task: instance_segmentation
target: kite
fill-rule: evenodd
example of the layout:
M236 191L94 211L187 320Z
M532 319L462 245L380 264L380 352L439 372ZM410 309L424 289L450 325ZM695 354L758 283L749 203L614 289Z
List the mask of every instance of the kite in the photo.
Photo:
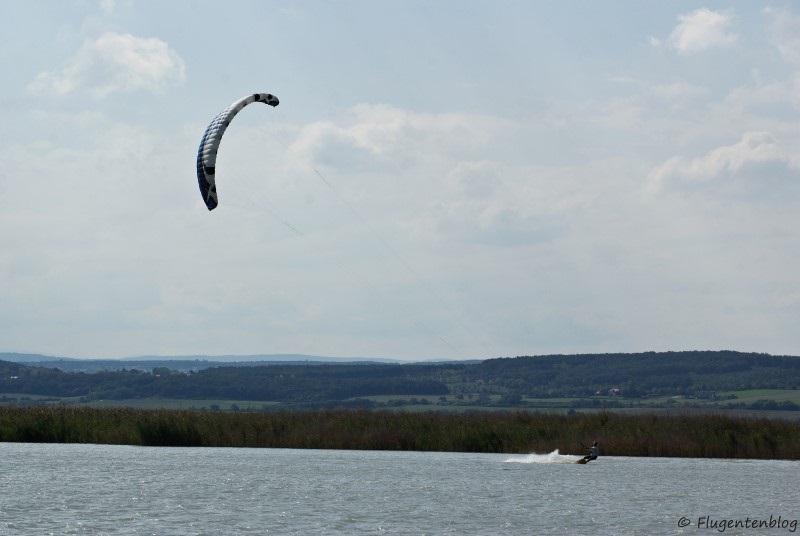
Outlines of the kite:
M210 211L218 206L218 201L215 177L215 169L217 153L223 134L234 117L246 106L255 102L260 102L275 107L279 105L279 99L273 95L266 93L256 93L242 98L236 101L219 113L209 125L205 131L199 146L197 158L197 175L200 191L204 202Z

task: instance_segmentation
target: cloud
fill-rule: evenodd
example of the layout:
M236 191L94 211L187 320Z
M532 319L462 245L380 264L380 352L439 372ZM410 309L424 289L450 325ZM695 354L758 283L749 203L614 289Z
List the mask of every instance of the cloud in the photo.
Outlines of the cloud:
M86 90L93 98L103 98L113 93L120 92L145 91L159 93L166 85L183 83L185 76L185 65L181 57L162 40L155 38L142 38L131 35L108 32L93 40L86 40L77 52L62 68L39 73L27 88L31 93L45 95L63 95Z
M101 0L99 1L101 10L105 12L106 13L113 13L116 4L115 0Z
M452 113L448 114L421 114L385 105L360 104L348 110L340 123L326 122L316 122L305 127L291 147L292 153L300 159L318 165L351 169L384 169L388 163L406 169L417 160L435 152L449 153L469 151L482 146L499 133L513 129L513 122L494 117Z
M689 159L682 156L672 157L653 170L648 177L648 189L652 192L661 190L668 182L704 182L713 180L727 174L738 174L748 166L760 164L779 164L790 169L800 169L800 157L767 132L746 132L738 143L717 148L700 157Z
M800 109L800 61L800 17L793 16L790 11L771 8L765 8L764 13L773 18L768 28L768 37L771 43L779 52L781 56L794 71L792 79L786 90L790 93L794 107Z
M682 54L688 54L713 48L730 46L736 42L738 36L729 29L732 22L732 16L727 13L702 8L679 16L677 25L666 40L666 45ZM651 43L656 46L664 44L661 40L651 37Z
M769 28L769 37L771 42L779 51L784 59L789 62L796 65L800 65L800 17L793 16L789 11L768 8L764 11L769 15L773 15L773 20Z
M685 82L674 82L674 83L659 85L654 85L649 88L650 93L655 97L665 101L670 101L689 100L701 97L705 97L709 94L709 90L705 87L689 84Z

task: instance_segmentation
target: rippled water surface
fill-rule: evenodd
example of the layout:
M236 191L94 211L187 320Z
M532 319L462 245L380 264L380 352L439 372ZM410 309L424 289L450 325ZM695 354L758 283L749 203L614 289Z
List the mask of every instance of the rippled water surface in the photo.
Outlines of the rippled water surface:
M186 448L151 448L91 445L52 445L0 443L0 534L151 534L155 535L336 534L796 534L800 510L800 462L603 457L586 465L570 463L575 457L550 454L520 456L454 453Z

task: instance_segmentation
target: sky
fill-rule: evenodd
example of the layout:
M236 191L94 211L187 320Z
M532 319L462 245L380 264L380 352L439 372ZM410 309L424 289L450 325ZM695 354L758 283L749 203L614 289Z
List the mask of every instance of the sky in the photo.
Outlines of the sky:
M0 44L0 350L85 358L191 355L303 354L421 361L585 353L710 350L800 355L800 6L792 2L578 1L255 0L251 1L0 0L4 28ZM217 113L242 96L270 92L282 101L276 109L256 103L239 112L223 137L217 161L218 209L208 212L196 186L196 153L203 131Z

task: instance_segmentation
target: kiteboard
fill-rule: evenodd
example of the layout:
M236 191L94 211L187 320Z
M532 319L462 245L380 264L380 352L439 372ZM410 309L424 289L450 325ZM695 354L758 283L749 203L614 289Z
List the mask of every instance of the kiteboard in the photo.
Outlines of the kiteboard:
M578 460L573 463L581 464L585 464L588 463L589 460L586 458L582 458Z

